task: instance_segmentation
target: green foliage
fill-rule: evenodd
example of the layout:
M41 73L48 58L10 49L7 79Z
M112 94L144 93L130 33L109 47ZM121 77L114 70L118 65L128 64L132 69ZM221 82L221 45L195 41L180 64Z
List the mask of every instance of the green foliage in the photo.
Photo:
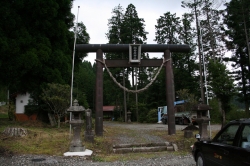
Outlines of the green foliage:
M86 108L94 108L93 101L94 96L95 80L95 75L94 70L90 62L84 61L81 63L80 63L76 69L74 81L74 89L73 98L76 98L78 101L78 103Z
M7 106L8 108L8 116L10 121L14 121L15 119L15 105L11 100Z
M42 100L48 105L50 109L57 117L58 125L58 129L60 126L60 118L64 116L66 112L66 109L69 108L70 102L70 87L69 85L65 85L53 83L48 83L46 87L44 89L43 87L43 92L41 96Z
M231 57L226 59L232 62L232 73L234 78L237 82L236 86L240 92L238 96L243 103L244 101L245 107L245 111L249 113L249 109L250 97L249 93L250 85L249 87L250 75L250 67L249 69L250 62L249 55L250 57L249 38L250 18L250 14L249 10L250 8L250 4L248 0L242 0L240 1L236 0L232 0L226 4L226 13L224 19L225 26L224 30L227 37L225 42L228 50L233 50Z
M88 44L90 39L90 37L86 30L87 30L85 25L81 22L79 24L78 22L77 31L76 30L75 28L77 27L74 27L74 32L76 31L76 43L83 44ZM83 62L84 57L88 56L87 55L86 53L79 52L75 52L75 63L81 65L82 60Z
M8 94L7 96L8 91L7 87L0 85L0 102L4 101L7 102L7 98Z
M147 121L145 122L150 123L157 123L158 119L158 113L157 109L152 109L148 112L147 117Z
M121 30L120 34L121 42L126 44L131 43L141 44L145 42L147 39L146 34L148 33L145 31L145 27L144 20L145 19L139 18L137 13L136 8L133 4L129 4L127 8L126 9L121 26Z
M237 105L230 104L230 110L227 110L226 118L226 122L230 122L228 121L244 118L250 118L248 114L244 111L243 111L236 106ZM222 115L220 111L218 99L217 98L213 98L213 99L209 101L209 106L213 109L211 110L210 111L210 115L212 124L213 123L221 123L222 119Z
M125 14L123 8L119 5L112 10L112 15L108 22L108 32L106 36L109 40L109 44L129 44L133 43L140 44L144 44L147 40L145 28L144 19L139 18L135 7L133 4L129 4L126 9ZM113 81L105 70L104 73L104 105L122 105L124 100L124 95L123 90L118 87ZM115 68L110 70L113 76L119 83L127 88L131 89L129 78L129 74L132 73L132 83L133 89L135 84L134 77L134 68ZM128 54L118 53L109 53L105 55L107 59L129 59ZM137 121L136 114L136 110L133 103L129 101L126 102L133 106L129 109L132 113L132 121ZM140 70L140 78L145 75L145 71ZM134 100L135 95L130 95L129 100ZM138 82L146 82L148 77L144 77L144 79ZM144 54L142 54L143 59L148 57ZM141 111L143 110L138 109Z
M155 26L156 30L156 37L155 42L156 40L158 44L176 44L179 42L177 37L180 31L180 18L178 17L176 17L176 13L174 14L170 14L172 13L168 12L166 13L158 19L157 20L157 25Z
M8 118L8 105L2 105L4 106L0 106L0 118Z
M175 85L175 90L177 91L181 89L190 89L191 93L197 94L197 85L198 87L197 81L198 77L195 76L195 71L199 68L195 61L197 56L194 54L195 48L195 44L193 43L194 33L194 29L190 26L193 20L192 16L188 14L184 14L182 18L176 16L176 13L172 14L169 12L167 12L157 20L157 25L155 25L156 31L155 41L159 44L189 44L191 48L191 53L172 53L173 68ZM165 78L161 81L165 83Z
M8 114L0 113L0 118L8 118Z
M239 111L235 109L231 110L227 115L227 118L226 116L227 121L235 120L245 118L250 118L249 114L248 114L244 111Z
M62 83L69 82L71 67L71 57L69 56L72 52L73 44L73 35L69 30L73 25L73 20L74 16L71 12L72 1L68 0L62 1L55 1L57 0L47 1L40 0L32 1L18 0L20 1L5 1L1 3L0 12L0 19L2 20L0 24L0 34L1 38L0 45L0 53L1 57L0 62L0 70L1 84L8 85L11 93L18 91L19 92L26 92L41 91L41 86L43 83L52 82Z
M147 122L147 115L149 110L146 104L142 103L138 103L138 113L139 117L138 118L138 122L144 123ZM136 105L133 105L131 108L132 116L134 119L135 122L136 120Z
M226 70L226 66L218 61L213 61L211 60L208 66L209 76L208 78L209 82L209 83L212 87L212 89L211 89L219 100L221 101L222 105L222 109L226 112L228 112L230 107L230 102L235 92L234 86L233 84L233 80L229 74L229 72L230 71Z
M28 116L30 116L34 114L38 113L39 109L39 106L37 105L25 105L24 108L25 109L24 113Z
M209 106L213 109L211 110L210 111L210 115L212 124L213 123L221 123L222 117L220 110L219 105L217 98L213 98L212 100L209 100Z
M180 90L176 92L180 99L185 100L184 107L185 110L183 111L192 112L193 106L196 104L198 104L198 101L195 95L190 93L188 89L183 89L181 90Z

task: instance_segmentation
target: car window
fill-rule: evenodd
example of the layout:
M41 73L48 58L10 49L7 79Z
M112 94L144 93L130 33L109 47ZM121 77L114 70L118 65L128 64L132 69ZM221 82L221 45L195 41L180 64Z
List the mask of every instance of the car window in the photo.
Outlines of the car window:
M243 131L242 130L241 141L241 146L242 148L246 148L250 149L250 125L248 124L249 125L245 125Z
M214 142L218 142L223 144L232 145L233 145L234 140L238 129L239 128L239 124L234 124L229 126L217 137L218 138L214 140Z

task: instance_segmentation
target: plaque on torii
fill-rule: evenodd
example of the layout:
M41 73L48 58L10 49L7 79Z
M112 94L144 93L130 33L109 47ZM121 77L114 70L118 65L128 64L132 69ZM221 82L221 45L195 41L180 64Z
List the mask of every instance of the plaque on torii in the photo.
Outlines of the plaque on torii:
M139 44L130 44L129 47L129 62L132 63L140 63L141 59L141 45Z

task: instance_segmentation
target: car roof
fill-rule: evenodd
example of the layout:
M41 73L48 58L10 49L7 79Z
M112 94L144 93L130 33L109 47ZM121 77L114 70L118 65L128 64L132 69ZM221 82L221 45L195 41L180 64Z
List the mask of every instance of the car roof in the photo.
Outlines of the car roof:
M229 124L234 123L250 123L250 118L243 118L241 119L233 120L229 122Z

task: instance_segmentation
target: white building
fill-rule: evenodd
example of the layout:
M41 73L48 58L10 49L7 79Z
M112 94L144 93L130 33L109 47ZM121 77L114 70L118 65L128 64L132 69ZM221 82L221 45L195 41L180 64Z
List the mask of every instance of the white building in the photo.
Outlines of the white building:
M15 103L16 107L16 114L24 114L24 109L25 111L24 107L26 104L27 106L30 99L30 94L28 93L25 94L18 94L16 97L16 105Z

